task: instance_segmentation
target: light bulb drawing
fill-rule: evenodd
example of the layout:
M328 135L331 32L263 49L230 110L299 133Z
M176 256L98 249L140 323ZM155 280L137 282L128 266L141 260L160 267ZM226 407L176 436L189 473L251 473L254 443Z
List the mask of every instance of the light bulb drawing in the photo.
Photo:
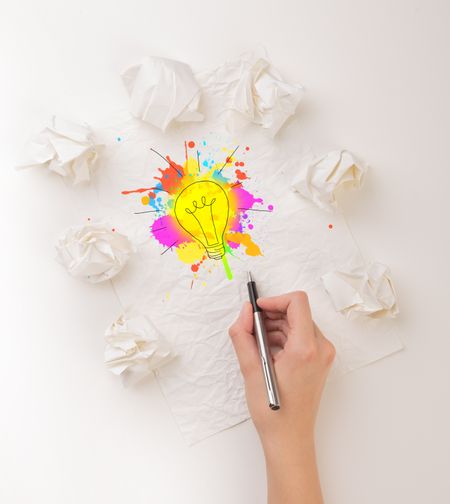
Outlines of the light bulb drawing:
M186 231L198 242L204 247L209 258L217 260L222 259L225 253L224 238L225 230L228 222L229 212L229 203L228 198L223 188L215 182L211 181L197 181L187 186L181 191L176 200L174 209L175 217L182 228Z
M206 139L198 141L190 140L184 142L184 160L178 162L169 155L164 155L153 148L149 149L164 163L150 182L140 187L121 190L122 195L136 195L145 209L138 209L133 214L147 216L151 219L149 227L150 235L162 246L161 255L167 258L170 250L180 262L189 266L193 274L191 289L196 281L205 283L205 275L216 271L217 263L222 263L226 277L232 281L233 273L227 258L239 259L242 254L253 257L262 256L262 251L253 238L254 228L261 220L261 212L272 212L274 205L264 203L263 198L255 195L246 166L249 162L249 145L241 149L238 144L230 148L216 143L217 139L214 134L214 143Z

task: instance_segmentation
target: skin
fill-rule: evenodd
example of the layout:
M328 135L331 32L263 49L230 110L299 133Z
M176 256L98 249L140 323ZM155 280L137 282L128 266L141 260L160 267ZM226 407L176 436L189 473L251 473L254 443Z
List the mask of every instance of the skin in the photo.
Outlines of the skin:
M259 299L258 304L264 312L266 330L273 357L279 392L281 408L277 412L269 409L257 345L253 332L253 315L250 303L245 303L238 318L230 328L229 333L234 346L245 382L246 397L250 413L262 443L266 464L268 491L268 504L323 504L316 459L314 439L314 427L321 397L328 373L335 356L335 349L332 343L325 338L313 321L306 293L299 291L279 296Z

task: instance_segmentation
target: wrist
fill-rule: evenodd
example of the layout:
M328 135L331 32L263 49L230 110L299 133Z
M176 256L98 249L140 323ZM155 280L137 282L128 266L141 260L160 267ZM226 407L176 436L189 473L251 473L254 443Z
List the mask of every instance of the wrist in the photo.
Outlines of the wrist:
M286 464L295 465L301 460L315 452L315 448L314 433L313 429L309 429L301 433L297 432L293 435L286 434L267 436L261 439L267 465L276 464Z

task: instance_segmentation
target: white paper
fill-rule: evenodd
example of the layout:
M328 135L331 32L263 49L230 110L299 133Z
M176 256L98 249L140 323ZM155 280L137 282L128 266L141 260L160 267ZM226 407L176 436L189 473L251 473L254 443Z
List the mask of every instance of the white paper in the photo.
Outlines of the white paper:
M336 312L320 280L321 276L337 268L345 270L349 264L363 266L364 262L342 216L328 214L292 192L289 185L298 164L284 144L282 149L262 138L258 125L246 133L245 140L227 135L223 124L207 122L210 135L204 135L204 124L177 129L169 134L155 133L150 140L163 155L168 154L177 162L185 159L184 139L194 139L199 147L201 159L221 145L250 145L245 164L251 178L247 181L253 192L275 207L272 214L254 212L255 241L261 245L263 256L250 257L237 253L230 263L234 276L233 280L226 279L221 261L209 261L210 272L204 271L192 284L193 274L189 267L179 261L172 249L162 255L163 248L152 239L140 245L130 260L129 266L113 283L124 307L136 303L176 352L177 358L158 371L158 380L180 429L188 443L194 443L248 418L243 382L227 330L237 315L247 295L245 282L247 269L251 269L262 295L274 295L298 289L306 290L309 294L315 320L321 329L337 347L337 358L331 374L335 377L402 349L402 345L390 320L366 317L353 321ZM163 164L161 159L148 153L149 135L138 124L124 123L111 132L111 139L122 134L126 141L110 143L106 153L110 177L101 179L97 188L101 204L131 215L142 208L139 195L123 197L121 190L147 186ZM133 216L142 226L150 226L152 214ZM210 93L206 98L212 100Z
M386 317L395 317L398 313L398 308L396 295L393 283L388 267L380 263L372 263L366 268L360 265L349 271L333 271L322 276L322 282L331 299L336 310L348 316L354 314L362 314L377 318Z
M41 131L27 146L27 152L18 168L25 168L36 167L45 168L69 180L75 185L90 180L96 163L100 146L96 143L92 129L87 125L79 125L55 116L53 116L48 126Z
M258 101L245 100L247 90L253 91L257 80L265 71L253 73L244 64L241 78L240 65L231 77L221 68L199 78L202 85L202 106L208 120L203 123L179 124L164 134L155 127L151 132L141 121L134 119L104 130L101 136L107 145L102 163L108 167L96 181L98 215L124 214L121 223L133 218L136 223L129 232L139 237L136 253L131 256L127 268L112 281L123 306L134 306L151 321L158 334L166 340L177 356L158 370L157 377L177 424L188 443L194 443L248 418L243 382L235 354L228 335L228 328L238 314L243 301L247 299L246 271L251 268L261 295L274 295L298 289L307 291L316 323L337 348L337 356L331 374L335 377L393 353L403 348L393 321L387 318L361 317L349 319L336 312L320 278L330 272L364 269L365 263L342 216L325 212L291 190L289 182L299 170L294 154L308 149L294 135L277 142L267 140L260 125L277 130L276 113L269 107L260 109ZM266 204L273 204L273 213L253 212L254 239L261 247L263 256L249 257L239 249L229 260L234 277L228 281L221 261L207 260L194 278L191 268L180 261L172 247L165 249L150 237L149 226L153 223L152 213L136 214L142 208L141 193L124 196L123 190L154 187L155 179L167 165L167 154L177 163L182 163L187 152L187 140L196 142L192 152L199 152L199 169L207 158L224 156L237 146L236 160L245 161L245 169L250 176L245 185ZM326 177L333 181L332 197L326 191L325 206L335 204L334 193L344 181L357 179L346 156L342 162L340 153L337 160L324 159ZM233 101L237 105L232 111L248 123L245 133L227 135L227 114ZM238 173L234 163L224 166L225 173ZM149 151L149 144L158 150L162 158ZM147 229L149 240L140 239ZM268 113L264 124L261 110ZM240 107L238 97L244 97L244 104ZM86 208L96 206L91 202L86 202Z
M239 123L236 113L244 120L262 126L274 137L288 118L295 113L298 105L304 94L304 88L299 84L291 84L285 81L280 74L266 58L257 53L246 53L237 60L225 63L213 71L200 74L199 79L207 90L221 97L224 102L224 108L231 111L227 121L229 127L233 131Z
M367 169L364 164L356 161L354 157L350 152L343 150L335 150L322 157L314 160L310 155L304 159L294 180L292 186L294 190L313 202L321 208L330 211L334 211L337 205L336 195L344 189L353 188L359 188L363 181L363 177Z
M124 385L135 384L147 376L152 375L154 371L160 368L174 358L174 354L170 346L162 337L147 317L131 308L110 325L105 333L106 346L105 351L105 363L112 373L121 377Z
M132 245L126 236L101 223L93 223L85 225L71 227L60 237L56 245L57 253L57 261L64 266L68 273L74 277L81 278L92 283L96 283L111 279L120 272L128 260L132 252Z
M130 111L132 115L164 131L174 121L180 122L203 121L203 115L198 111L200 100L200 88L191 69L187 64L177 61L164 58L147 57L138 65L132 66L122 74L122 79L130 97Z

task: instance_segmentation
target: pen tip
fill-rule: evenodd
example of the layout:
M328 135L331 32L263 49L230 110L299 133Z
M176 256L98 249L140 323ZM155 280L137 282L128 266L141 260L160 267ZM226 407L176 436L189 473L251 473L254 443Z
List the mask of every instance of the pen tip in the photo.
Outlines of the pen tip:
M247 272L248 278L248 282L252 282L253 281L252 276L250 271Z

